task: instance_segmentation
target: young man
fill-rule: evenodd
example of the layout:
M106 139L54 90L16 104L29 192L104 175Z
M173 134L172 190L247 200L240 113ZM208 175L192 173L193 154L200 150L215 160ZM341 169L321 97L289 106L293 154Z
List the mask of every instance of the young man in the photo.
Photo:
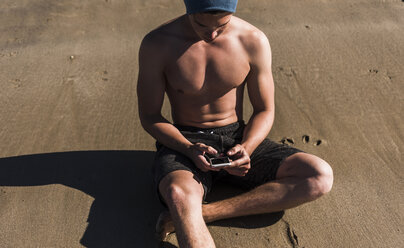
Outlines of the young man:
M274 86L271 69L271 55L270 46L266 37L262 32L250 24L232 15L236 8L237 0L185 0L187 14L165 24L149 33L142 42L139 54L138 100L140 120L143 126L157 141L157 151L153 169L157 188L162 202L167 206L169 211L161 214L157 228L162 237L175 230L181 247L215 247L214 243L205 223L221 219L239 216L275 212L294 207L317 198L331 190L333 179L332 169L324 160L291 147L275 143L266 138L272 126L274 118ZM233 198L207 204L201 204L214 180L225 180L252 190ZM245 85L254 111L247 124L242 121L243 96ZM219 168L212 167L205 155L214 156L228 156L231 161L230 166ZM165 93L167 93L171 106L173 125L160 114Z

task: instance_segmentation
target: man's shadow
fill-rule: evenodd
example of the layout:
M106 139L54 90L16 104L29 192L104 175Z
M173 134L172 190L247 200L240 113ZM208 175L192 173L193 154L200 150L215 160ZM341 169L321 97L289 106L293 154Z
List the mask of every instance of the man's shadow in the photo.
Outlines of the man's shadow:
M81 151L79 152L67 152L46 154L30 155L0 159L0 186L30 186L54 184L60 184L77 189L91 196L95 199L92 204L88 218L88 226L79 243L87 247L154 247L156 243L154 236L154 226L161 208L152 185L151 166L153 160L154 152L148 151Z
M79 243L87 247L152 247L161 246L166 247L171 244L157 244L154 234L156 220L163 207L159 202L152 181L151 167L154 155L152 151L80 151L18 156L20 157L0 158L0 186L31 186L55 184L60 184L77 189L91 196L95 199L92 204L88 218L88 226ZM258 228L274 224L283 216L283 212L279 213L244 217L214 222L209 225L228 226L236 226L244 228ZM207 200L211 201L219 200L244 192L222 183L218 185Z

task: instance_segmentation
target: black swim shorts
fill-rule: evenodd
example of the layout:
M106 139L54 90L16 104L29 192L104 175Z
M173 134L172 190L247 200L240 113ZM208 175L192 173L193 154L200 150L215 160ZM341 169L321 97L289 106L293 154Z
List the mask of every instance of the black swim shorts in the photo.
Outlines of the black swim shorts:
M302 151L287 145L276 143L266 138L255 150L250 156L251 162L251 168L245 176L241 177L228 174L225 170L204 172L195 166L191 159L182 154L163 145L156 141L156 146L157 150L152 168L153 172L155 185L157 188L162 178L171 172L178 170L186 170L192 172L195 176L202 184L204 188L204 199L209 192L213 183L220 180L247 189L251 189L275 179L278 168L284 159L291 155ZM203 128L175 125L189 142L196 143L200 142L213 147L220 153L225 153L237 144L241 142L245 125L243 121L239 121L232 124L216 128Z

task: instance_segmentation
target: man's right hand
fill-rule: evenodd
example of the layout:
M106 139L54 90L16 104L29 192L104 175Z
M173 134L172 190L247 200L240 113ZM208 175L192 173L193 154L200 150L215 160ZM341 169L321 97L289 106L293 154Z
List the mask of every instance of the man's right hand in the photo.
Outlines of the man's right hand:
M217 150L212 147L202 143L196 143L191 146L190 147L189 154L188 154L190 158L199 169L205 172L210 170L214 171L218 171L221 169L216 168L212 168L210 164L203 155L207 154L205 153L214 155L218 153Z

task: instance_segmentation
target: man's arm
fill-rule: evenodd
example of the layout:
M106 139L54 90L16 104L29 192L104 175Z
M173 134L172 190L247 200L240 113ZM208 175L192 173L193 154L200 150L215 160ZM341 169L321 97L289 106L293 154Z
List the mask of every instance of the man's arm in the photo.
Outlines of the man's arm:
M263 33L259 33L255 46L251 50L251 59L250 63L251 69L247 79L247 87L250 101L253 107L253 113L245 129L241 145L246 149L250 156L255 149L267 136L273 124L275 111L274 92L274 85L271 67L271 52L270 45L266 37Z
M253 33L254 37L247 42L246 48L250 56L250 71L247 77L247 87L250 100L253 107L253 113L244 131L242 143L229 150L228 155L237 158L232 164L233 168L229 168L228 172L237 175L245 175L250 167L249 162L250 162L249 157L260 143L265 139L273 125L275 109L274 108L274 85L271 67L271 51L269 43L265 35L260 30Z
M158 141L164 145L170 148L180 152L192 159L201 170L206 170L210 169L208 164L203 155L206 152L214 154L218 152L213 148L199 143L194 145L182 135L177 128L161 115L161 109L163 104L166 84L164 73L164 67L165 63L161 44L159 39L150 34L143 39L139 52L139 71L137 88L139 117L142 125L145 130Z

